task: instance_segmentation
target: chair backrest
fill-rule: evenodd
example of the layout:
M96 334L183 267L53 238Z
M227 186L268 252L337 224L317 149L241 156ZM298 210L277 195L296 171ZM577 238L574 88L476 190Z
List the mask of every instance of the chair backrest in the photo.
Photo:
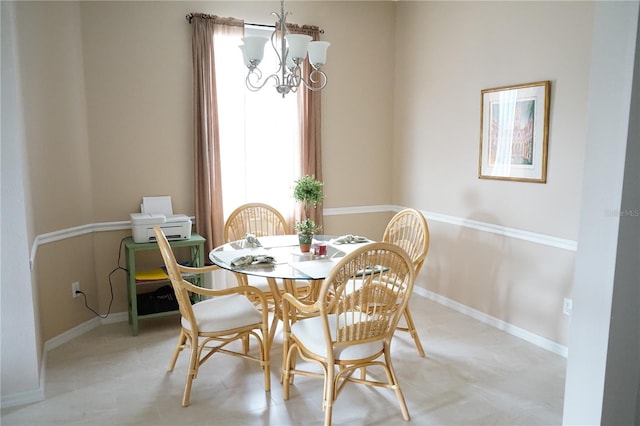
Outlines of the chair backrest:
M284 235L289 233L287 221L281 213L273 207L266 204L258 203L249 203L241 206L236 209L230 214L225 223L224 230L224 237L226 242L236 241L244 238L247 233L251 233L257 237L273 235Z
M416 272L410 257L399 245L383 242L378 242L365 245L348 254L339 261L322 284L318 300L327 301L319 307L320 315L323 319L325 338L333 347L343 345L356 344L379 340L391 340L399 319L407 304L413 288Z
M408 208L397 213L389 222L384 232L382 241L394 243L402 247L409 255L412 260L418 274L426 258L429 247L430 236L427 222L423 214L416 209Z
M182 317L189 321L191 325L191 329L197 333L197 325L190 300L189 293L183 285L184 280L178 268L178 264L175 258L174 254L164 233L159 226L154 226L154 232L156 236L156 240L164 262L170 280L179 305L179 309Z

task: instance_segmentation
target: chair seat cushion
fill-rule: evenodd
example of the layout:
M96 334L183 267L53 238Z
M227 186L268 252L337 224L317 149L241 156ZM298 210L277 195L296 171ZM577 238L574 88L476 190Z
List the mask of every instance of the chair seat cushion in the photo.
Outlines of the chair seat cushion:
M312 317L295 322L291 327L291 332L302 345L310 351L322 357L326 357L328 353L324 336L322 321L322 317ZM369 357L376 354L383 349L383 342L379 340L371 342L341 346L336 348L334 354L334 359L347 360L355 360ZM330 314L328 317L329 325L336 324L336 315ZM336 334L335 327L331 327L331 337L335 342Z
M250 301L245 296L233 294L205 300L192 305L193 312L200 332L218 332L261 323L262 321L262 315ZM181 323L185 329L190 330L190 323L183 316Z

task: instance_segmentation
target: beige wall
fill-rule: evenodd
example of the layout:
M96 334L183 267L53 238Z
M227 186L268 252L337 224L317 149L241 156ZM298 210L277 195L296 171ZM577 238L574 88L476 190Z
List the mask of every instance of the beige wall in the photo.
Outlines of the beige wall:
M89 153L90 147L87 131L87 119L80 15L78 5L72 2L18 2L16 10L18 59L25 121L26 163L33 210L33 232L38 235L93 223L92 205L93 191ZM81 281L81 289L87 293L89 302L96 307L97 296L92 236L69 239L40 249L33 268L39 306L41 337L45 340L63 332L94 316L82 306L81 298L71 299L71 282Z
M588 3L380 2L287 2L294 22L315 24L325 29L324 38L332 42L328 59L329 86L323 91L323 151L326 209L397 205L570 239L576 238L584 143L592 7ZM39 234L92 223L125 221L144 195L173 195L174 210L193 215L192 165L190 28L184 17L191 10L245 18L249 22L269 22L279 2L114 2L72 2L18 3L21 48L20 61L36 66L24 75L25 99L37 114L29 116L29 171L33 184L35 231ZM432 247L418 285L561 344L566 344L566 319L559 315L562 298L570 294L574 253L432 221ZM546 185L477 180L480 89L547 79L552 80L549 180ZM105 313L110 297L108 274L117 265L119 244L126 231L92 233L75 241L40 246L36 259L45 341L90 318L80 299L69 298L71 282L79 279L93 302ZM384 212L326 216L327 233L353 232L379 237L391 213ZM115 299L111 312L126 311L124 273L113 276ZM70 258L82 259L82 264L66 261ZM50 195L62 190L61 199ZM55 265L65 266L54 274Z
M574 270L575 253L570 251L453 225L430 222L431 244L429 255L418 284L438 295L447 298L551 341L565 345L567 341L569 318L561 313L563 297L570 297Z
M392 204L413 206L426 211L489 224L573 240L577 238L585 143L593 3L581 2L398 2L397 8L396 44L394 168ZM571 296L575 252L431 221L432 244L425 266L425 287L438 294L563 345L567 342L568 318L562 315L562 299ZM539 184L477 179L481 89L533 82L551 80L551 96L547 184Z
M395 100L396 106L394 186L393 204L413 205L422 209L575 240L577 236L580 191L583 169L593 6L590 2L399 2L397 11ZM551 80L548 178L546 184L522 183L477 179L481 89Z

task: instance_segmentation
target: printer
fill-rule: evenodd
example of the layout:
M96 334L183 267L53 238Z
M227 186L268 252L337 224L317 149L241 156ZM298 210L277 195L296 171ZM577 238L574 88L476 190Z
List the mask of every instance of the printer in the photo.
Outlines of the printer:
M152 227L157 225L162 229L168 240L185 240L191 238L192 221L188 216L181 214L173 214L171 200L171 196L162 196L158 197L143 197L143 201L140 213L130 213L131 222L132 236L135 243L142 243L155 242L156 238Z

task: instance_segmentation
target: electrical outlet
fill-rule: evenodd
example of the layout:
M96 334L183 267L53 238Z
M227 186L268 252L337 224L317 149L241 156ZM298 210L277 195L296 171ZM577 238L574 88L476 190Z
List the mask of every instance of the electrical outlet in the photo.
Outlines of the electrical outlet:
M572 299L566 298L564 298L563 303L563 314L569 316L571 315L572 311Z
M79 281L77 281L72 283L72 297L75 298L79 297L80 295L79 290L80 292L80 285Z

